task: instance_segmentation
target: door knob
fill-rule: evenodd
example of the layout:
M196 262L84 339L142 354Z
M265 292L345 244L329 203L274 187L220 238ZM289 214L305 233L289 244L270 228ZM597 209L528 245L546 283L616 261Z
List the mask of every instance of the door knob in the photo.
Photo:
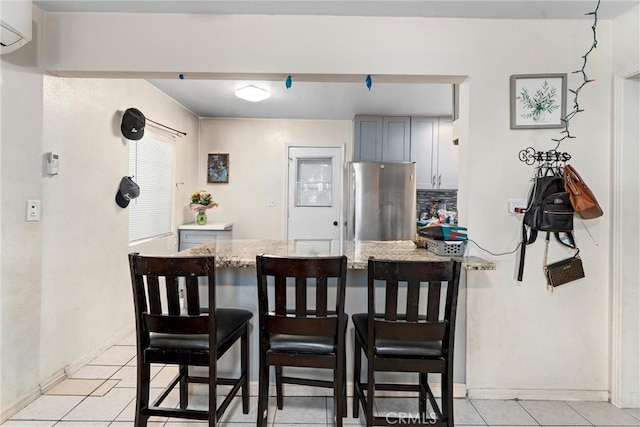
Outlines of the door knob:
M334 226L338 226L338 222L336 221L334 221L333 224Z

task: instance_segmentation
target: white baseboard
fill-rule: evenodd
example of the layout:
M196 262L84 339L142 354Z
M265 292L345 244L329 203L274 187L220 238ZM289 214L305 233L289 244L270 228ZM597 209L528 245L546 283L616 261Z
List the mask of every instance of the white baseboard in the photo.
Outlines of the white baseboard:
M67 376L64 369L60 369L53 374L49 377L42 381L40 385L40 389L42 393L46 392L48 390L52 387L64 380Z
M6 408L1 411L0 418L0 424L3 423L35 400L48 390L85 366L92 360L123 339L135 330L134 326L129 326L103 343L101 347L85 355L79 359L71 363L66 367L55 372L44 380L35 388Z
M476 389L467 389L468 399L500 399L509 400L513 399L526 400L557 400L580 401L608 401L610 396L608 391L602 390L559 390L537 389L485 389L480 388Z

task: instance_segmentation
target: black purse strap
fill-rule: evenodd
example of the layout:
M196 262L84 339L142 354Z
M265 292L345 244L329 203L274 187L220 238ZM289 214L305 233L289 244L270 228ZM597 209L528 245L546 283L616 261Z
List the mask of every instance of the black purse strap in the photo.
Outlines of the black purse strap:
M527 244L529 244L529 239L530 239L527 235L527 230L526 226L523 220L522 227L522 240L520 249L519 266L518 270L517 281L522 281L523 277L526 249ZM531 229L532 234L535 231L537 237L537 230L532 230Z

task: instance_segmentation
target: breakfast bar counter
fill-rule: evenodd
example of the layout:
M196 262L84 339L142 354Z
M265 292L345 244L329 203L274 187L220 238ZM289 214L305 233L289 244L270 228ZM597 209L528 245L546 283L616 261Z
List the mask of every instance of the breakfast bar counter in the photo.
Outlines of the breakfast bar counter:
M454 364L454 382L463 384L465 376L466 350L466 289L468 281L473 281L476 275L489 274L497 268L494 263L478 257L465 257L439 256L423 248L418 248L412 241L356 241L332 242L330 252L315 251L308 243L279 240L222 239L217 238L178 252L175 256L194 256L213 255L216 259L216 276L217 298L219 306L242 308L254 312L253 325L250 331L250 366L258 366L258 338L257 321L258 305L256 269L256 255L263 254L281 256L312 256L346 255L348 265L345 310L348 314L367 312L367 262L370 256L380 259L416 261L445 261L453 258L462 261L463 271L461 275L456 326ZM348 381L351 381L354 326L350 320L347 327L347 369ZM232 373L234 356L230 356L230 360L220 360L219 373ZM257 369L253 368L249 374L253 387L257 378ZM206 301L206 284L200 288L201 301ZM302 387L300 393L308 393L315 388ZM290 385L285 393L296 393L296 388ZM323 378L326 373L319 369L318 378Z
M255 267L256 255L261 254L280 256L312 256L347 255L348 269L359 270L367 269L367 261L371 256L379 259L417 261L439 261L453 259L462 261L463 269L468 270L495 270L495 263L474 256L468 257L442 256L433 253L423 248L418 248L412 241L351 241L337 242L333 245L336 249L329 252L312 251L306 248L300 249L294 241L274 240L252 240L240 239L222 240L221 239L209 241L180 252L179 254L187 256L200 255L216 255L216 268L248 268Z

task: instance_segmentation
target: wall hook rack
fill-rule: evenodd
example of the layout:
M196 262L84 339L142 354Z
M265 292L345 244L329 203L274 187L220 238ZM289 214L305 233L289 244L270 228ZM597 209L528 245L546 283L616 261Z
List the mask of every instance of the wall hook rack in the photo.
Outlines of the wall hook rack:
M537 151L532 147L527 147L527 148L519 152L519 160L529 165L533 165L536 161L541 165L549 166L554 163L566 162L571 159L571 154L564 152L559 152L555 150L550 150L545 152Z

